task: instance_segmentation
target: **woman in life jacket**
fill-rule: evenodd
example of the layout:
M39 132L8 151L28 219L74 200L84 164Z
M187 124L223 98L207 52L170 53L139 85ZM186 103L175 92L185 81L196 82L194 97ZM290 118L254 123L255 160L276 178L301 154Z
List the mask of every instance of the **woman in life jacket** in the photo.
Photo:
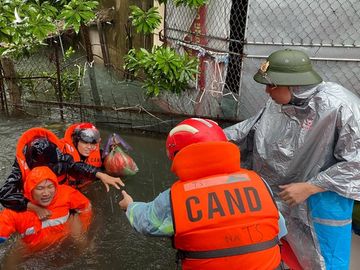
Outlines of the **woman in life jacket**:
M64 144L64 152L71 155L75 162L82 162L98 168L99 171L103 169L103 161L101 158L101 152L100 145L101 139L100 134L98 130L93 124L89 123L77 123L70 126L66 131L64 137L62 141ZM68 175L67 180L66 178L67 183L78 188L81 188L90 184L93 180L84 176L81 176L77 178Z
M20 212L27 210L31 210L37 213L40 219L47 219L50 215L48 210L37 205L32 204L28 199L24 197L24 181L31 169L40 166L47 166L55 173L58 178L59 183L63 183L66 175L70 175L76 179L83 175L90 179L94 180L99 177L109 191L109 184L120 190L120 186L124 185L120 178L114 178L100 171L100 169L91 165L81 162L75 162L72 156L63 152L64 144L60 141L56 135L49 130L36 127L25 131L20 137L17 144L16 153L16 157L10 174L5 181L4 185L0 189L0 202L4 207Z

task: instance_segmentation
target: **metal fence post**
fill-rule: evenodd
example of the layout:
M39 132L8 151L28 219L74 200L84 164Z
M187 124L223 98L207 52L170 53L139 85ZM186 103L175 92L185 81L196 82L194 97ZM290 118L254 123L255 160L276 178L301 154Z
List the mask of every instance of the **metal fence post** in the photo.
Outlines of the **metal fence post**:
M57 78L56 89L58 96L59 103L60 115L61 121L64 121L63 110L63 101L61 85L61 73L60 66L58 45L54 38L53 37L52 41L54 49L55 57L55 61Z

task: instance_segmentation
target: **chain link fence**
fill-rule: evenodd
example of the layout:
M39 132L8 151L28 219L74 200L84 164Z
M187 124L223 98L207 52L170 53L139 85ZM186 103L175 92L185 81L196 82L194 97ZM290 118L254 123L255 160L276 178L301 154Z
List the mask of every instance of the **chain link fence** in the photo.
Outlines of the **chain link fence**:
M81 81L83 71L84 55L76 55L69 59L64 58L65 50L59 45L59 39L55 37L55 42L47 46L41 47L29 55L25 55L17 59L13 59L16 73L17 82L21 91L21 103L24 111L28 114L32 114L36 115L42 112L44 108L40 105L35 103L42 101L52 102L57 104L57 113L52 115L57 118L61 117L63 119L64 112L63 103L70 102L81 103L81 96L79 90L82 82ZM71 113L71 110L67 110L67 113ZM42 114L48 115L48 111Z
M168 111L166 102L157 98L150 98L146 96L145 91L141 86L140 82L124 80L122 74L116 69L111 66L106 67L102 63L88 62L85 53L81 48L77 48L77 53L70 58L64 57L69 46L56 37L55 44L42 47L28 55L17 59L12 59L16 73L16 84L20 87L21 97L21 110L29 115L44 117L49 120L57 122L61 119L69 123L76 121L92 121L98 124L114 126L125 129L147 131L161 133L168 132L177 122L188 117L185 115L174 115ZM11 90L6 82L8 78L2 74L7 102L10 112L13 106L9 98ZM94 92L99 99L94 99ZM94 69L93 76L90 69Z
M14 60L17 73L16 79L21 89L22 104L27 113L46 116L55 119L62 118L69 121L87 120L119 125L121 127L154 131L167 131L180 119L192 116L208 117L217 120L237 121L251 116L261 108L268 97L263 90L263 86L254 82L253 77L260 65L271 52L283 48L292 48L304 50L312 59L315 67L324 80L337 82L356 93L360 94L360 31L360 1L350 0L320 0L316 2L305 0L282 1L278 0L261 1L257 0L209 0L208 5L197 9L191 9L187 7L176 7L169 0L165 12L165 24L162 32L168 44L181 53L186 52L199 59L199 73L190 88L181 95L166 93L154 98L147 97L141 83L125 80L119 70L109 65L88 62L82 41L69 33L60 37L54 37L51 43L34 54ZM70 58L64 58L65 52L73 40L77 40L77 53ZM2 79L6 88L6 79L3 73ZM1 98L10 99L2 94Z
M360 94L360 75L359 70L360 56L360 1L356 0L292 0L288 1L278 0L261 1L257 0L210 0L208 5L197 10L184 7L176 7L170 3L166 6L166 16L164 33L169 44L181 52L187 51L200 59L199 67L200 73L196 84L188 95L192 95L199 104L193 107L195 112L241 119L251 116L263 105L267 98L261 86L253 81L252 77L269 54L277 49L288 48L299 49L305 51L313 61L315 67L324 80L336 82L356 93ZM223 61L219 61L219 55L223 56ZM217 68L208 69L209 65ZM221 94L216 96L214 91ZM206 100L203 96L210 96Z

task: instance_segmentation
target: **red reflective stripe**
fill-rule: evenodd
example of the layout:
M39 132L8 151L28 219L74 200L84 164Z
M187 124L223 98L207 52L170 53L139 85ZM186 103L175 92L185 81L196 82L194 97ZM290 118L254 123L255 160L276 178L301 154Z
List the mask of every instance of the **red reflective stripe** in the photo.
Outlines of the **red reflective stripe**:
M232 175L225 175L206 178L189 182L184 184L184 190L187 191L204 188L224 184L228 184L236 182L241 182L250 181L250 178L245 174L234 174Z

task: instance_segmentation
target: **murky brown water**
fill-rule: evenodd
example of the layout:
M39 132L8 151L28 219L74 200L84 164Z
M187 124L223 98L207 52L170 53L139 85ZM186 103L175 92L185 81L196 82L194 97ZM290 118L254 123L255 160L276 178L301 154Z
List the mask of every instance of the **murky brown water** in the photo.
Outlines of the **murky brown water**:
M114 188L107 194L103 185L98 182L91 185L85 192L93 204L95 218L91 228L91 245L79 252L75 247L65 243L51 250L33 255L17 266L17 269L139 269L175 269L175 253L171 246L170 239L146 237L136 233L129 225L125 215L118 207L119 195ZM137 201L150 201L160 192L170 186L175 177L169 171L170 162L166 158L163 138L126 134L118 130L109 128L100 128L104 142L108 135L113 132L119 133L134 149L131 155L139 167L139 172L135 175L125 179L126 189ZM29 128L36 126L46 127L55 132L58 136L62 136L64 129L64 125L57 123L51 123L37 119L8 119L0 116L0 186L4 182L11 169L15 154L16 143L20 134ZM0 263L3 264L8 253L14 246L14 239L0 246Z

